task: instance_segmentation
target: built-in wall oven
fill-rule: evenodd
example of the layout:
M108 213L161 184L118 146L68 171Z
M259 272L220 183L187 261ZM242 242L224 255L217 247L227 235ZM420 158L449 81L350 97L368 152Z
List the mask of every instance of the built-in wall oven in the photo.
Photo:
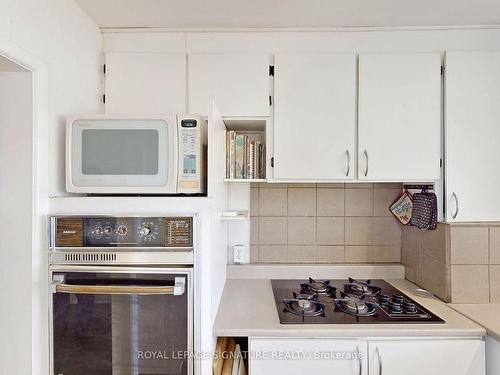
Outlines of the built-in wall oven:
M50 324L51 374L62 375L104 374L109 375L162 375L166 374L191 375L193 371L193 289L194 217L104 217L60 216L50 218Z

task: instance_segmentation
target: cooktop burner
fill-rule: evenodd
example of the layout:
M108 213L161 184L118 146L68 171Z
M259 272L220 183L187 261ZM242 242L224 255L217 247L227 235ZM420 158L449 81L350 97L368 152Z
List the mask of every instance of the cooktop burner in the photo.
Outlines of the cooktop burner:
M272 280L272 286L281 324L351 324L366 323L370 324L389 323L445 323L440 318L383 280L357 280L349 278L348 282L341 280L315 280L311 278L305 281L299 280Z
M376 303L367 302L362 299L358 298L353 298L346 296L341 299L335 299L335 303L339 310L347 314L360 317L363 316L372 316L377 314Z
M356 280L352 278L348 278L349 282L350 283L344 284L344 292L347 293L359 296L364 296L368 295L371 296L378 295L382 288L372 285L371 284L371 280L362 281Z
M306 294L310 293L308 294L327 295L333 297L335 296L337 288L330 285L330 280L321 281L317 281L311 278L310 277L308 282L302 283L300 284L301 288L301 293Z
M293 293L294 298L288 299L284 299L283 301L285 308L288 312L296 315L305 317L308 316L324 316L325 305L317 301L317 295L313 294L299 294Z

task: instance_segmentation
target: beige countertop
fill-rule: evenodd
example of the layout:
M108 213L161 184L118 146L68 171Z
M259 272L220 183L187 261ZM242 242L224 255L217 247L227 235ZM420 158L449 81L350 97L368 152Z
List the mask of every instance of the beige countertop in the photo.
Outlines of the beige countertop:
M466 316L485 328L489 336L493 337L498 341L500 341L500 303L492 303L490 304L450 304L451 307L462 314Z
M281 325L279 319L270 280L266 279L227 279L214 327L214 335L219 336L302 337L378 337L408 336L471 337L483 336L487 333L485 329L446 305L445 303L434 297L424 297L415 295L417 286L405 280L399 279L385 280L410 296L419 303L445 320L444 324L328 324Z
M228 265L227 270L227 279L297 279L304 278L304 275L320 279L346 279L349 277L364 279L403 279L405 275L404 265L399 264L377 264L322 264L257 264L235 265Z

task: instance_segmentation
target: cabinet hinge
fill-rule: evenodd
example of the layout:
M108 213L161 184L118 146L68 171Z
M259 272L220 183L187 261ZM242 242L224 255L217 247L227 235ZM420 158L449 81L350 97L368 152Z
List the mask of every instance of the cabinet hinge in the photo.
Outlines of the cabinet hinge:
M102 96L102 102L105 103L106 103L106 97L104 93Z
M106 74L106 64L104 64L103 67L103 74Z
M274 68L276 68L272 65L270 65L269 68L269 76L274 76Z
M269 106L272 106L272 98L273 97L269 96Z
M274 167L274 157L271 157L271 167Z
M443 66L441 66L441 75L444 75L445 67Z

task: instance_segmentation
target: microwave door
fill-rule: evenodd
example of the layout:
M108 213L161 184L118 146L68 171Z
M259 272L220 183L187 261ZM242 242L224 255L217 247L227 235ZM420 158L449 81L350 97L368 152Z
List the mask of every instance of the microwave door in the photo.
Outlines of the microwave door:
M175 119L151 119L147 120L115 119L87 120L74 120L69 131L71 136L70 143L70 155L71 177L68 191L75 192L98 193L175 193L177 169L176 151L177 145L177 132Z

